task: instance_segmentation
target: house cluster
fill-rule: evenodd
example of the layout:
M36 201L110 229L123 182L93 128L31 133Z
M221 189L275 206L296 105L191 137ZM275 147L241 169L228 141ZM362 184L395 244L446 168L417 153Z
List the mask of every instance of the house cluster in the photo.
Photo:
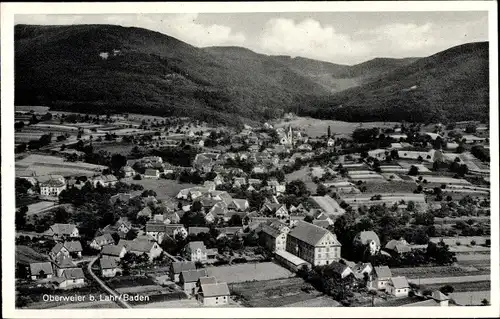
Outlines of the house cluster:
M191 298L195 298L202 304L206 306L217 306L229 304L230 292L227 283L218 281L216 277L209 275L207 269L203 268L197 269L194 261L187 261L183 262L172 262L170 272L171 280L180 285L185 293ZM194 245L195 249L197 249L198 245Z
M84 286L86 282L83 270L78 264L78 260L82 258L82 246L79 240L79 230L75 225L69 224L53 224L44 234L45 237L50 238L56 241L55 246L49 251L49 261L34 262L29 264L29 273L30 279L36 281L41 284L45 284L57 289L67 289Z

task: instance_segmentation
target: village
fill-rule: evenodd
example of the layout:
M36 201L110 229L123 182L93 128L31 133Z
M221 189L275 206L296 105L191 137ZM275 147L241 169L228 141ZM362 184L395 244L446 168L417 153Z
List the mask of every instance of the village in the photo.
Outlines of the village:
M18 307L33 309L67 307L64 303L43 301L43 294L98 296L104 292L111 296L128 295L148 296L127 300L111 298L98 302L71 303L72 307L130 308L233 307L322 307L453 306L486 305L490 303L490 186L489 124L474 121L445 123L362 123L340 128L331 120L311 125L291 113L281 119L237 128L214 126L184 118L164 118L134 114L82 114L27 107L16 109L15 136L16 154L16 301Z

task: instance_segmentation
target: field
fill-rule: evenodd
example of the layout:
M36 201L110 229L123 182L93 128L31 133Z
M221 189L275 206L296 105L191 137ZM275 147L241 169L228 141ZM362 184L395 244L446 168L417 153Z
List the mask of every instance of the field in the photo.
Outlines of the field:
M120 154L125 156L129 154L135 145L131 143L122 143L112 142L110 143L94 143L94 148L97 152L98 151L102 150L110 153L111 154Z
M258 263L240 264L228 266L212 267L207 267L208 275L214 276L221 281L229 283L237 283L253 281L271 280L273 279L293 277L295 275L286 269L272 262L267 262L263 263Z
M385 183L377 182L366 182L361 185L366 187L366 193L377 193L381 194L386 193L400 193L405 192L409 193L413 192L416 188L416 183L403 182L393 181Z
M490 281L480 281L476 282L455 283L449 284L454 288L454 292L461 292L482 291L490 289L491 285ZM425 290L426 289L434 290L443 287L443 284L431 284L429 285L423 285L422 284L421 289Z
M393 122L369 122L361 123L326 120L322 120L305 117L298 117L292 120L288 121L283 120L273 125L277 128L290 125L294 128L301 128L309 137L316 137L328 134L327 133L328 126L330 126L332 134L343 135L350 135L355 129L360 128L387 127L393 127L399 123Z
M233 284L229 285L231 292L235 299L240 301L244 306L251 307L280 307L292 304L303 303L309 300L319 297L321 294L315 290L313 290L308 293L301 289L305 284L302 278L295 277L294 278L249 282Z
M477 275L482 275L489 274L489 272L480 271L477 269L470 267L444 266L439 266L435 267L422 267L400 268L391 268L392 276L405 276L409 278L422 278L451 277L455 277Z
M336 307L341 306L341 304L335 300L330 297L326 296L320 296L315 298L297 302L290 304L285 305L282 307Z
M480 305L482 300L486 299L491 302L490 291L475 291L473 292L456 292L450 294L449 296L458 303L464 305Z
M95 165L82 162L65 162L64 158L60 157L32 154L16 162L16 170L25 170L27 169L35 172L37 176L48 175L61 175L66 176L85 175L90 176L98 174L106 167L99 165Z
M201 185L189 184L181 184L174 180L162 179L154 180L156 179L146 179L138 180L128 179L127 182L134 184L142 185L145 190L154 190L157 194L157 199L160 200L169 199L170 197L174 197L178 194L180 190L197 186Z
M48 112L49 111L49 107L43 106L17 106L17 104L14 108L16 112L28 112L33 111L36 113L42 113L44 114Z

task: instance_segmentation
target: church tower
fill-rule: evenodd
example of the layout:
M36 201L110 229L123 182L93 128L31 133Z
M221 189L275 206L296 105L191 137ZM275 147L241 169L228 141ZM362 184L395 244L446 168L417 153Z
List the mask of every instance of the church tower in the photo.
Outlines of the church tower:
M288 142L290 145L293 145L293 132L291 126L289 126L288 132L287 136Z

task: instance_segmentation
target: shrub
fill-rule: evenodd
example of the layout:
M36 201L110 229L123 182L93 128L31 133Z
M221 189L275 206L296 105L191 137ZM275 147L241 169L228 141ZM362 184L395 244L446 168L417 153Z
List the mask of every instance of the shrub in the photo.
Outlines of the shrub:
M456 241L456 246L460 246L461 244L461 242L460 241Z
M454 293L452 292L454 292L454 288L450 285L446 285L442 287L438 290L444 294Z
M473 240L470 242L471 246L475 246L476 245L476 241L474 240Z

